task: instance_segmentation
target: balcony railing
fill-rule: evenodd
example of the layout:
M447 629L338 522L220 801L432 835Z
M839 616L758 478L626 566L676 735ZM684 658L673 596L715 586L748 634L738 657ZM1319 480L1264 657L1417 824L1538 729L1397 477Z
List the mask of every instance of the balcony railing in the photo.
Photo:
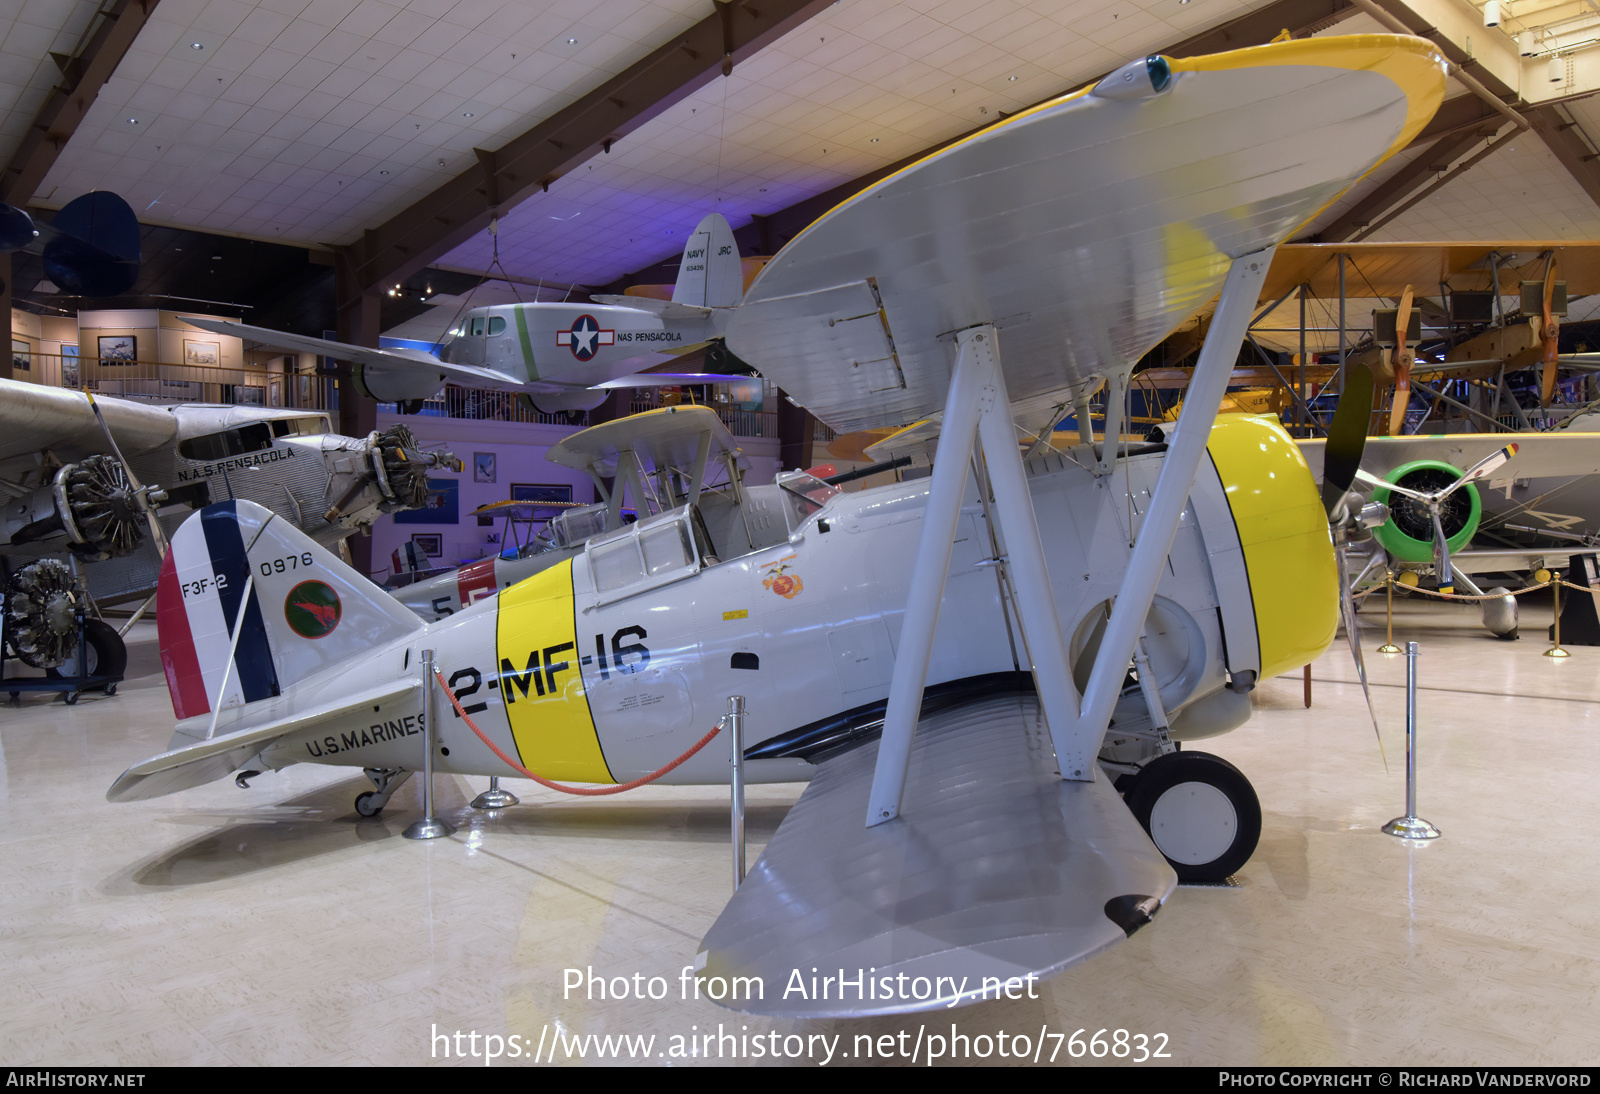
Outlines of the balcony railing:
M249 365L230 367L137 360L121 361L67 355L29 353L26 368L18 368L18 357L13 355L13 380L92 391L97 394L161 403L187 402L327 410L329 379L309 373Z

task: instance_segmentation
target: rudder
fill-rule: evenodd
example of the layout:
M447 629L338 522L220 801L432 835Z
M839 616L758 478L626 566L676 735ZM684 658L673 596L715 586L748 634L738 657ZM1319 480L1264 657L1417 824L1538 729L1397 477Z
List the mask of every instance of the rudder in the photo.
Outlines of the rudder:
M276 698L289 686L377 645L409 635L425 626L417 616L291 525L255 503L236 500L209 506L187 520L175 534L158 582L157 607L161 658L176 717L182 720Z

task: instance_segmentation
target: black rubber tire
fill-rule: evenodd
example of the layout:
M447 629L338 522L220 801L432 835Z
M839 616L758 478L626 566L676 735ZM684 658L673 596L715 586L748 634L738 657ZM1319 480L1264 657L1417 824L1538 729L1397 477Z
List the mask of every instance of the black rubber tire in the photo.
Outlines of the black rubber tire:
M357 796L354 803L355 810L361 817L377 817L382 811L383 805L369 810L367 803L378 795L376 791L367 791Z
M87 675L100 675L120 677L125 674L127 663L127 650L123 640L115 628L98 619L88 619L85 624L85 637L89 650L89 663Z
M1254 852L1261 834L1260 802L1246 777L1228 761L1207 753L1188 751L1171 753L1157 758L1140 772L1126 799L1130 810L1174 868L1181 882L1221 882L1242 867ZM1199 862L1174 860L1168 849L1183 853L1167 839L1168 846L1163 848L1164 824L1158 819L1153 829L1152 817L1165 796L1172 792L1183 794L1185 785L1197 784L1218 790L1231 808L1231 816L1217 818L1219 824L1231 826L1232 838L1209 861ZM1215 795L1203 795L1194 802L1201 808L1215 800Z

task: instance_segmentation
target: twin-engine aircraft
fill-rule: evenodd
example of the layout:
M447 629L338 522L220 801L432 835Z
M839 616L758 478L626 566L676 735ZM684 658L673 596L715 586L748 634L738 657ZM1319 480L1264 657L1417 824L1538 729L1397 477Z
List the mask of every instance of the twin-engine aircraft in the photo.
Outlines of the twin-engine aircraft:
M745 290L741 260L731 228L719 213L706 216L688 239L671 301L633 295L597 296L585 304L534 302L472 308L450 332L439 355L413 349L377 349L305 337L208 317L184 317L185 321L211 332L349 361L356 384L367 396L413 410L447 384L523 393L543 412L594 409L617 387L716 382L727 377L712 373L638 375L640 370L662 365L720 338L728 311L738 304Z
M703 521L693 501L589 540L572 559L430 625L271 516L242 501L208 509L179 530L160 585L161 650L179 721L170 751L132 766L108 791L112 801L154 797L231 773L308 762L362 766L375 781L369 812L428 749L444 772L509 774L495 749L545 778L615 784L658 771L698 742L734 694L749 697L751 779L813 779L701 945L697 972L714 999L738 976L766 986L726 1005L793 1017L889 1013L978 1001L1007 981L1057 972L1147 924L1182 877L1224 876L1247 860L1260 826L1260 809L1245 777L1222 759L1175 745L1230 730L1247 719L1256 681L1314 659L1332 640L1340 600L1329 516L1342 529L1363 431L1328 455L1328 495L1320 500L1298 449L1276 425L1247 417L1216 423L1216 412L1276 243L1413 137L1443 96L1444 59L1417 38L1367 36L1293 41L1211 57L1139 59L1093 87L1018 115L880 182L824 216L772 259L728 318L727 345L841 431L940 421L931 478L847 494L799 474L782 478L782 527ZM1221 296L1181 419L1161 445L1085 444L1023 460L1018 439L1104 382L1125 383L1133 362L1220 289ZM433 650L451 701L432 728L420 724L422 652ZM728 752L712 743L665 776L674 782L727 782ZM785 991L795 969L837 970L855 993ZM908 979L937 988L912 998L895 990Z

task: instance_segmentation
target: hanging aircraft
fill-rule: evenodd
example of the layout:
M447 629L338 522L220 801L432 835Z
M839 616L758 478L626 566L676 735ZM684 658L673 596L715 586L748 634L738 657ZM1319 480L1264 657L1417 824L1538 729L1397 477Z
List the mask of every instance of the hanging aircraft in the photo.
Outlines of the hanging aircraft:
M1340 596L1329 528L1342 529L1364 429L1329 453L1325 503L1282 427L1264 419L1213 419L1275 244L1418 132L1443 95L1445 60L1419 39L1377 36L1296 40L1212 57L1139 59L1088 89L1015 116L870 187L814 223L766 266L727 322L728 345L842 431L939 418L939 454L929 478L846 494L800 473L782 480L784 524L765 539L734 518L713 529L689 503L590 539L572 559L430 625L276 518L241 500L210 508L179 530L160 579L161 648L178 723L170 751L135 764L107 792L117 802L169 793L235 772L307 762L364 767L376 788L358 807L371 813L430 747L441 772L507 775L507 759L544 777L617 784L660 771L702 737L731 694L752 696L751 780L813 780L704 940L695 963L704 988L747 976L766 991L725 1005L794 1017L896 1012L978 1001L1011 979L1049 975L1149 923L1180 877L1218 877L1246 861L1259 831L1260 807L1244 775L1221 758L1175 745L1225 732L1248 719L1254 683L1317 657L1333 638ZM1015 419L1045 419L1131 364L1218 289L1222 295L1182 418L1164 444L1046 451L1023 464ZM874 986L845 998L788 990L793 971L816 966ZM664 776L666 782L726 783L727 752L702 748ZM430 728L419 722L423 652L432 650L450 703ZM915 999L893 990L900 973L938 985Z
M85 297L114 297L128 291L138 277L142 255L140 229L133 211L121 197L106 190L87 193L63 206L48 224L35 221L25 210L0 201L0 252L39 251L47 276L60 292Z
M184 316L184 321L211 332L350 362L357 389L379 402L394 402L412 412L447 383L524 394L542 411L587 410L598 406L614 388L721 382L729 378L721 373L640 373L707 346L719 338L727 311L738 304L744 292L743 268L732 230L722 215L713 213L702 220L686 243L672 300L630 295L601 295L584 304L541 302L494 305L469 309L449 335L439 355L416 349L375 349L285 333L214 318Z
M8 500L0 515L0 561L5 570L6 640L16 656L35 668L54 669L77 655L77 634L72 611L82 598L72 566L80 563L87 592L105 602L149 593L156 585L165 537L191 512L223 499L248 498L281 515L321 545L335 548L346 536L369 526L381 514L421 506L427 499L427 471L441 467L461 471L461 463L447 452L422 452L404 425L357 439L334 434L325 412L197 404L155 405L0 379L0 486ZM91 619L87 632L92 660L119 665L125 656L116 630Z

